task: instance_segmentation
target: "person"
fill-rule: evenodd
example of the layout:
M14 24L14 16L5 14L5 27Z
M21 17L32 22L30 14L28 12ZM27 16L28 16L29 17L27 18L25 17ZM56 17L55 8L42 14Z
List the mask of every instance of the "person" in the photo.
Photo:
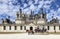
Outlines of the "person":
M34 34L34 31L32 31L32 34Z

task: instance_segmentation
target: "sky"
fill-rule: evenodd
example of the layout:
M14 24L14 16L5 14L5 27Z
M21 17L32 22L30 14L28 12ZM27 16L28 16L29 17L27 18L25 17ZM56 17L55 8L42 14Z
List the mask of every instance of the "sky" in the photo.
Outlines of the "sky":
M60 21L60 0L0 0L0 22L2 18L7 18L7 16L10 16L10 19L13 21L15 21L16 17L16 13L19 11L20 7L24 13L29 14L31 10L34 11L35 15L36 14L40 12L40 8L43 8L44 14L46 11L48 21L52 20L52 15L55 19L57 17Z

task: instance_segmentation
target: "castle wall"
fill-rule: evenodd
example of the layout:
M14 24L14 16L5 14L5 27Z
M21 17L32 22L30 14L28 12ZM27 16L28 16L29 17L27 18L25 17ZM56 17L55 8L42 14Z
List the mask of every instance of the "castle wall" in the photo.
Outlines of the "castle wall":
M26 32L27 29L28 30L30 30L31 25L30 27L30 25L25 25L25 27L23 25L22 27L22 31L21 28L20 30L21 26L17 26L16 28L18 29L15 30L15 26L11 26L11 30L9 30L9 26L6 26L6 30L4 30L3 26L0 26L0 32ZM44 26L45 30L46 28L48 32L53 32L57 31L55 32L60 32L59 27L60 26L56 26L54 31L54 27L55 26L49 26L49 30L48 31L48 26ZM33 32L35 30L37 26L32 26L33 28ZM40 30L43 26L39 26ZM25 29L23 29L26 27L26 29L26 31Z
M54 27L53 26L49 26L49 28L48 32L54 32Z
M17 26L15 31L15 27L13 26L11 26L11 30L10 31L9 26L6 26L6 30L5 31L3 26L0 26L0 32L26 32L26 30L24 30L24 26L22 26L22 30L20 30L20 26Z
M59 27L60 26L56 26L56 32L60 32Z
M0 32L4 31L3 30L2 26L0 26Z
M18 24L22 24L20 23L22 22L17 20L16 23Z
M60 32L59 27L60 26L55 26L55 30L54 31L54 26L50 26L48 32Z

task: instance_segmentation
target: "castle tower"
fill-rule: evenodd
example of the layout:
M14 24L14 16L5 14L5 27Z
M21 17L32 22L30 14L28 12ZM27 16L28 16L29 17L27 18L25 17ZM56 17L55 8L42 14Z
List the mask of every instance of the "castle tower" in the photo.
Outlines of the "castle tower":
M40 8L40 12L39 17L40 17L37 23L38 24L46 24L46 13L43 12L43 8Z
M25 15L22 11L22 9L20 9L18 13L17 11L16 18L17 16L16 20L16 24L21 24L21 25L25 24Z
M43 8L40 9L41 18L46 19L46 13L43 12Z
M22 10L20 9L18 13L17 11L16 18L16 24L22 24Z
M29 17L30 20L33 20L33 13L32 9Z
M17 11L16 18L17 19L21 19L22 17L22 10L20 9L18 13Z

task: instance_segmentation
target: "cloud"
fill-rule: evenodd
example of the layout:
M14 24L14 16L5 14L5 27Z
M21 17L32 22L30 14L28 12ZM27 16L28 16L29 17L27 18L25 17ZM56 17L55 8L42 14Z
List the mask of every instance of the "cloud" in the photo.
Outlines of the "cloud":
M51 9L50 11L51 12L47 14L47 17L48 21L52 20L52 15L55 19L57 17L60 21L60 8L59 8L56 10ZM53 16L53 14L54 14L54 15Z
M24 6L25 7L29 6L25 3Z
M28 5L29 5L33 4L32 0L29 0Z
M30 7L31 10L34 10L35 8L36 7L32 4Z
M38 13L41 7L42 8L42 7L47 11L50 10L50 12L48 12L48 14L47 14L47 18L51 20L54 12L54 16L58 17L58 14L60 14L60 8L59 8L59 5L56 4L57 7L58 7L58 10L56 11L54 9L51 9L51 3L56 1L55 0L46 0L45 2L44 0L27 0L28 1L28 3L25 3L25 0L21 0L22 3L23 5L23 7L19 6L22 5L18 2L18 0L0 0L0 14L6 13L7 14L11 16L15 16L16 12L18 12L19 11L19 8L22 8L23 11L24 11L24 13L26 13L29 14L32 9L35 13ZM33 1L35 1L33 2ZM35 5L35 4L37 4ZM60 15L59 16L60 16Z
M17 7L18 7L20 6L15 6L13 5L11 0L1 0L3 1L0 0L0 2L4 2L1 4L0 5L0 9L1 13L3 13L14 12L14 10L17 11Z
M12 5L14 4L18 1L15 0L0 0L0 16L2 14L6 14L13 17L10 18L14 20L11 21L14 21L15 20L16 12L19 11L19 7L20 9L19 5Z

